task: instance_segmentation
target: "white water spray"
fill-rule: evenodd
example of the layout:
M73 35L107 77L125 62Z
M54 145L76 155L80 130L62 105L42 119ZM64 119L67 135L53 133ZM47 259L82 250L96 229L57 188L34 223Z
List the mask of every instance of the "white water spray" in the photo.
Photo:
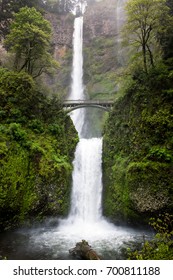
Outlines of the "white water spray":
M77 147L76 152L76 156L74 162L73 180L72 201L70 216L71 221L79 220L83 223L93 223L98 221L101 217L101 197L102 189L101 166L101 157L102 143L102 139L93 138L91 139L81 139Z

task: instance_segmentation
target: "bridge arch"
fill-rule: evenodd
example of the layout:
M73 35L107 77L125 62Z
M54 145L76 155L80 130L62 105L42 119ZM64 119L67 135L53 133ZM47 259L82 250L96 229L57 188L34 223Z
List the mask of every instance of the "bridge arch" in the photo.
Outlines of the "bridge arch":
M109 101L91 100L64 100L63 102L63 106L67 111L69 113L75 110L82 108L92 107L96 108L109 112L113 105L113 101Z
M67 109L68 114L69 113L75 110L83 108L96 108L109 112L110 110L110 108L108 108L98 105L77 105L79 106L72 107Z

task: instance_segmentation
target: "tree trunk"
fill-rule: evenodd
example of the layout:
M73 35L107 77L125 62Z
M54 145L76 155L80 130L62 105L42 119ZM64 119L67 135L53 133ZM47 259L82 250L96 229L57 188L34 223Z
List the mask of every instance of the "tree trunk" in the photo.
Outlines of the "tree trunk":
M78 242L75 247L69 250L69 252L71 255L76 257L77 258L88 260L100 260L100 257L98 255L92 248L88 243L87 241L83 240L81 241L83 242Z
M146 47L145 42L142 47L143 54L143 58L144 68L145 72L148 73L147 64L147 60L146 51Z
M150 62L152 66L153 68L154 66L154 61L152 52L149 46L147 44L148 53L149 51Z

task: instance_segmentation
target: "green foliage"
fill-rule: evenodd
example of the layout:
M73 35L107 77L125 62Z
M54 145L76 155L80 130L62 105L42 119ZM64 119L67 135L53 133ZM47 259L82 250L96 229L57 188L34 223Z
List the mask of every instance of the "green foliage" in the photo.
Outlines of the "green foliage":
M44 132L44 128L43 124L40 120L36 119L31 120L28 124L28 127L32 130L37 133L43 133Z
M4 69L0 69L0 95L1 101L0 108L1 114L0 137L0 210L1 214L0 221L0 230L14 227L23 222L27 218L33 216L36 218L41 218L47 215L63 215L67 213L69 205L70 191L70 183L72 168L71 162L73 158L75 148L78 138L76 131L69 117L63 112L61 104L57 97L49 98L37 90L37 88L32 78L27 73L17 73Z
M128 163L128 157L126 158L122 157L122 156L117 154L114 158L113 165L108 168L110 169L106 169L104 173L104 184L105 186L109 186L109 188L106 187L103 192L104 201L103 206L103 211L105 215L111 218L115 222L119 222L120 220L126 223L129 220L133 218L136 222L138 218L134 211L133 211L131 206L131 202L129 198L129 191L128 186L126 182L126 170ZM104 168L105 170L105 165Z
M10 138L13 140L18 141L16 142L21 142L25 140L26 138L26 134L25 130L22 129L20 124L15 123L11 123L9 126L8 132L6 133L10 134Z
M159 65L154 70L149 71L147 75L139 70L132 73L130 80L124 88L124 96L116 102L112 111L110 114L105 127L103 146L103 160L105 189L103 197L104 213L116 220L125 220L133 223L148 219L152 215L165 211L172 212L172 194L173 187L172 172L173 152L172 129L173 122L172 113L172 99L169 93L172 89L172 76L165 65ZM116 173L114 177L112 170Z
M1 217L0 222L1 230L3 226L7 226L11 219L20 221L26 213L26 212L30 211L30 207L33 207L32 203L36 202L36 196L33 192L33 181L28 178L28 165L27 154L20 146L20 144L15 144L11 141L9 142L11 143L10 147L11 148L7 147L6 153L1 154L1 161L0 184L0 201ZM6 138L4 137L3 144L7 146L6 142Z
M147 158L153 161L167 162L171 162L173 159L172 155L169 150L168 150L164 147L165 148L161 148L157 146L155 147L153 146L150 150L148 154L147 153Z
M160 59L160 40L169 28L172 28L172 20L169 14L169 9L166 4L166 0L131 0L126 3L127 21L124 27L123 35L124 39L124 43L130 46L130 51L133 51L136 60L140 60L143 65L143 70L147 73L150 67L154 67L158 59Z
M134 260L172 260L173 258L173 215L167 214L167 213L163 215L161 215L160 214L158 218L151 218L150 221L150 225L155 229L156 233L154 237L151 241L145 241L144 239L144 244L141 249L140 251L130 252L129 255L129 259Z
M56 124L49 125L49 131L54 135L58 135L56 136L60 135L61 132L61 128L58 124L54 123Z
M27 123L30 127L41 132L43 129L41 121L52 124L52 121L56 121L57 118L65 116L65 114L62 110L62 106L60 101L57 96L52 96L52 98L48 98L45 94L37 90L37 88L31 76L24 72L19 73L0 68L0 75L1 73L0 82L0 96L1 100L0 109L0 118L2 122L19 122L24 124Z
M58 65L52 58L50 54L50 48L51 30L50 23L46 20L44 18L40 12L39 12L34 8L23 7L25 8L21 8L19 12L15 14L15 18L10 27L10 32L6 38L5 44L9 51L15 54L15 58L14 65L15 69L19 72L23 70L35 78L39 76L44 72L45 72L51 67L55 67Z
M41 0L1 0L0 3L0 20L2 24L0 24L0 37L2 36L4 37L9 31L9 25L12 18L13 20L14 13L18 12L20 8L27 6L30 7L37 7Z
M115 93L117 89L117 84L115 71L117 67L116 65L118 64L116 56L116 47L115 38L97 37L92 40L92 41L89 45L84 48L84 79L87 86L88 92L91 98L96 98L109 99L113 98Z

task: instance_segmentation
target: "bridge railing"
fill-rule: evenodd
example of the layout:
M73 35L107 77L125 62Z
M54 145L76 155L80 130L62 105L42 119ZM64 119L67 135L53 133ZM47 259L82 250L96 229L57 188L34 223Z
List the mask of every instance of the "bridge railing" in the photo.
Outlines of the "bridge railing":
M91 104L96 105L111 105L115 102L114 101L108 100L64 100L63 103L65 106L76 105L93 105Z

